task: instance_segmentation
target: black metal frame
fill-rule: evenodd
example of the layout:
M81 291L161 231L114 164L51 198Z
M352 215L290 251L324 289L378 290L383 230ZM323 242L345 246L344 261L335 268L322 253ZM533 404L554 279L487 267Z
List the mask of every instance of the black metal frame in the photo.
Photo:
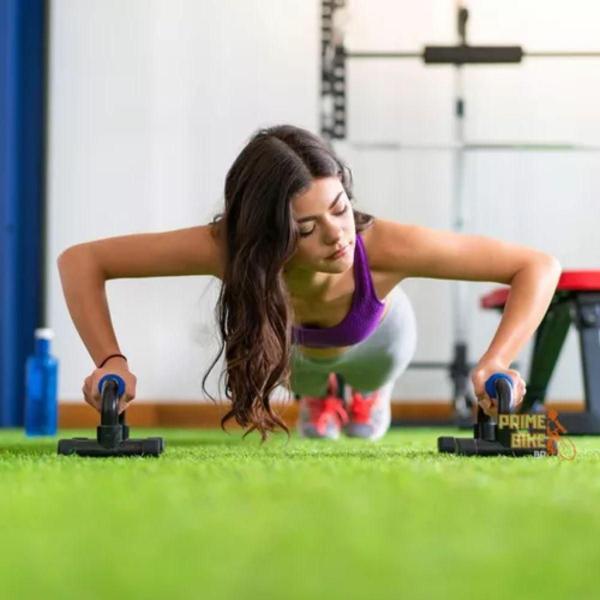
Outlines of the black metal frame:
M546 398L547 389L569 330L572 324L578 329L585 396L585 408L583 412L562 411L558 416L560 423L566 428L568 435L600 435L600 292L570 291L558 291L536 333L526 394L520 412L530 412L542 406Z
M457 32L460 43L454 46L428 45L421 51L349 51L343 45L343 35L336 31L334 20L336 10L346 8L346 0L321 0L321 100L321 134L329 140L346 139L347 123L346 65L347 59L421 59L425 65L451 65L458 68L464 65L487 64L520 64L524 58L566 58L570 59L591 58L600 58L600 51L526 51L520 46L515 45L497 46L472 46L467 41L467 23L469 16L469 10L463 6L457 8ZM459 111L465 108L461 98L462 105Z
M322 0L321 35L321 96L322 100L321 111L321 134L328 139L344 139L346 135L347 100L346 95L346 60L343 45L336 43L333 18L336 10L345 6L345 0Z

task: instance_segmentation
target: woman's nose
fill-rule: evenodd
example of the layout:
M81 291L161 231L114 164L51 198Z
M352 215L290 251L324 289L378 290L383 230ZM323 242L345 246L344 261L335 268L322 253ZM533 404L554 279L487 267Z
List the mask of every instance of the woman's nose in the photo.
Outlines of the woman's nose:
M325 238L328 243L337 243L341 239L343 230L342 226L338 223L333 222L324 228Z
M337 232L339 233L328 235L326 238L326 244L331 246L335 246L336 245L341 241L342 237L340 232Z

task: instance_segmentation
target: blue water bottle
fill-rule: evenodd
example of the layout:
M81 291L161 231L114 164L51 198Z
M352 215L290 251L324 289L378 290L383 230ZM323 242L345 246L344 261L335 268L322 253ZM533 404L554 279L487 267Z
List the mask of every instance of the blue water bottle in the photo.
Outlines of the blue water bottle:
M26 363L25 431L27 436L55 435L57 428L57 382L58 360L50 354L51 341L54 336L53 331L47 328L40 328L35 330L35 343L34 354L28 357Z

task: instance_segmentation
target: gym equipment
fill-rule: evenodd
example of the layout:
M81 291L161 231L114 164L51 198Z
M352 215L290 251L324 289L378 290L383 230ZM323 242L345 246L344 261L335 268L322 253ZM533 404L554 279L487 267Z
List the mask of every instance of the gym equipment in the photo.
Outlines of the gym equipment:
M474 427L474 438L438 437L438 452L443 453L450 453L466 456L511 456L515 457L526 456L556 455L558 451L555 439L547 440L545 429L530 438L531 430L526 433L518 432L516 428L510 426L508 418L511 414L512 394L512 381L510 377L502 373L496 373L487 380L485 385L486 393L492 398L497 399L498 416L496 420L485 414L480 405L478 408L477 421ZM513 442L522 442L529 440L534 444L524 443L525 447L521 447Z
M455 143L449 145L403 144L349 141L357 149L430 150L447 150L453 152L454 185L453 190L453 230L459 232L463 231L466 218L463 184L465 167L464 151L499 150L522 151L559 151L600 152L600 147L579 145L565 142L487 142L467 143L464 135L466 106L462 77L464 65L521 64L524 59L577 59L600 58L600 51L545 51L527 52L520 45L502 46L473 46L467 42L467 24L469 13L462 0L456 0L456 18L457 46L427 46L421 51L390 52L349 50L344 47L345 26L343 11L351 0L321 0L321 135L331 141L347 139L346 65L348 60L401 59L422 60L425 65L449 65L456 68L454 105L455 127ZM408 368L447 370L453 386L452 399L455 411L455 423L462 427L472 427L473 409L477 403L470 386L470 371L476 365L469 361L467 348L469 313L466 298L466 282L454 281L451 286L454 330L453 358L450 363L444 361L412 362ZM511 368L519 368L516 363Z
M467 23L470 13L462 0L455 0L456 9L457 45L427 45L420 51L367 51L349 50L344 46L345 26L343 11L350 4L350 0L321 0L321 95L322 99L321 122L321 134L331 140L345 140L347 131L346 66L348 60L419 59L426 65L450 65L457 68L457 86L455 102L455 115L457 119L457 137L462 138L462 125L465 114L465 103L462 90L461 69L464 65L521 64L524 59L565 59L600 58L600 51L526 51L521 45L493 46L478 46L469 44L467 40ZM510 145L512 150L528 149L533 145L537 149L556 145L535 142L524 144L518 142ZM379 148L389 147L387 143L375 144ZM440 149L439 145L433 145L430 149ZM487 143L477 145L487 147ZM452 149L445 145L442 149ZM570 147L575 145L565 144Z
M119 399L125 391L125 382L121 377L115 374L107 374L100 381L98 385L102 400L101 423L97 428L97 438L83 438L61 439L58 444L58 455L75 455L86 457L145 456L158 457L164 450L164 440L159 437L152 437L144 439L129 439L129 428L125 422L125 411L118 413Z
M579 335L585 395L585 410L581 412L560 411L560 423L565 427L569 435L600 435L600 271L564 271L559 280L554 296L542 321L536 332L526 394L521 407L521 412L534 411L542 407L546 396L547 388L568 332L572 324L577 328ZM481 308L503 310L509 295L510 288L499 288L481 297Z

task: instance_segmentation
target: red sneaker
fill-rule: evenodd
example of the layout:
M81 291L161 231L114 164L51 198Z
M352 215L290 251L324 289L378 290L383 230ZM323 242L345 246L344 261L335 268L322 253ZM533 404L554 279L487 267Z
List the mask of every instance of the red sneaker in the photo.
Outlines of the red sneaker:
M380 439L386 432L389 428L391 420L391 407L389 401L385 402L379 390L364 395L352 389L352 398L349 413L349 419L344 428L344 433L350 437L356 437L373 440Z
M339 438L341 427L349 420L342 399L337 396L338 392L337 378L333 372L329 374L327 393L325 397L314 397L302 396L300 400L299 415L297 426L297 431L301 437L336 439Z

